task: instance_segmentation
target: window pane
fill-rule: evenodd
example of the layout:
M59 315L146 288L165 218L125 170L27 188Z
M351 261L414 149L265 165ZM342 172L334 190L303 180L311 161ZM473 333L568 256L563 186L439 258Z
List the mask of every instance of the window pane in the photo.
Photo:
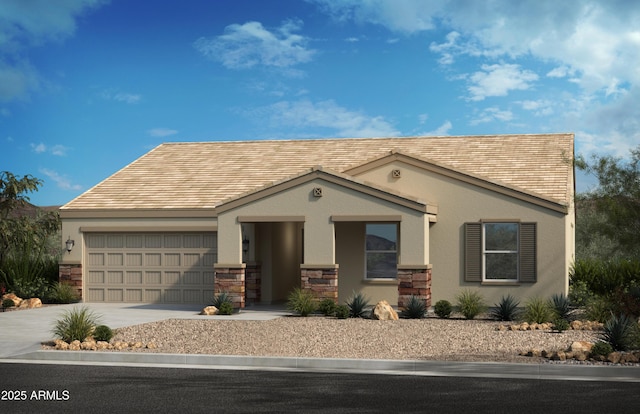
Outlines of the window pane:
M397 224L366 224L366 250L388 251L391 250L395 251L397 242Z
M515 280L518 276L518 257L517 253L494 253L485 255L486 265L485 279L500 280Z
M371 253L367 253L367 278L395 278L397 275L397 253Z
M488 251L517 251L518 229L518 223L485 223L485 250Z

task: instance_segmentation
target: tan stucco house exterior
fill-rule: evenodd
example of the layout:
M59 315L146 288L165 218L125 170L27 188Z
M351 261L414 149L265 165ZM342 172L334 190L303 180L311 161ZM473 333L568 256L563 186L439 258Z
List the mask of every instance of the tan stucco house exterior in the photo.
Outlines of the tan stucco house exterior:
M355 291L361 291L373 302L384 299L401 307L411 295L421 296L431 305L441 299L451 300L463 289L477 290L492 304L508 293L520 299L568 292L568 270L574 258L574 134L521 135L175 143L160 145L61 208L63 243L73 239L74 245L60 263L60 278L77 286L85 302L208 303L216 292L228 291L238 308L257 303L272 303L285 300L289 292L298 286L342 303Z

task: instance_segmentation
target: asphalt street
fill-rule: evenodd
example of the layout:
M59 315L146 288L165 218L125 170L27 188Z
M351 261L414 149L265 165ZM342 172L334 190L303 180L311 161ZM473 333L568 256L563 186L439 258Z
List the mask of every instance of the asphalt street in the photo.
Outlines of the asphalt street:
M640 401L637 397L638 382L563 381L559 380L439 377L337 373L199 369L41 364L0 364L0 412L12 413L125 412L143 412L290 413L374 413L378 412L393 413L433 412L442 413L573 413L636 413L640 411Z

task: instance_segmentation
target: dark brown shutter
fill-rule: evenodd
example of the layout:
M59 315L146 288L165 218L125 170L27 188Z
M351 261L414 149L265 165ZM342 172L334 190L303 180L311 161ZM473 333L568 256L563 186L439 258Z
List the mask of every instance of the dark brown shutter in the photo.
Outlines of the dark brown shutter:
M467 282L482 282L482 230L481 223L465 223L465 247L464 280Z
M520 239L519 237L520 246L519 252L520 252L520 270L519 278L520 282L531 283L535 283L537 280L537 229L536 223L520 223Z

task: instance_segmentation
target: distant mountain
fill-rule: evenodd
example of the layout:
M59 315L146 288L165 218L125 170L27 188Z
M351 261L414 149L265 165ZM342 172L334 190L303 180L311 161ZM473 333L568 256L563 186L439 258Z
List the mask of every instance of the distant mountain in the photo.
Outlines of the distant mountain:
M9 216L13 218L26 216L29 217L34 218L37 216L38 212L45 213L53 211L57 211L61 206L36 206L28 202L23 202L14 210L12 212Z
M388 250L395 250L396 246L395 242L379 236L368 234L366 237L366 242L367 250L379 250L383 251Z

